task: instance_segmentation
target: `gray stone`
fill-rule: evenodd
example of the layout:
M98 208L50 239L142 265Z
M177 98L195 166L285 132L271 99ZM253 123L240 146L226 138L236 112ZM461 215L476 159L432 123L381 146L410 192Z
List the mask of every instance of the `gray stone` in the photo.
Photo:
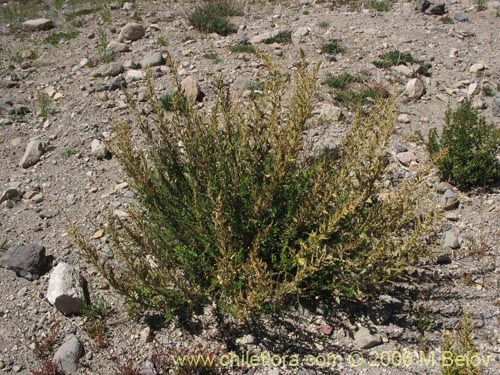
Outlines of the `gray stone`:
M141 62L141 66L144 68L158 66L165 64L166 61L161 52L151 51L147 53L146 53Z
M360 349L368 349L378 345L382 343L381 337L375 329L371 330L367 328L362 326L358 330L354 335L354 339L357 347Z
M493 115L497 117L500 117L500 93L497 93L494 98L492 102L492 106L491 107Z
M410 99L417 100L421 98L425 92L425 88L423 82L418 78L412 78L406 85L406 92L408 96Z
M109 64L100 66L90 74L94 77L113 77L118 75L124 71L124 70L123 66L119 63L111 63Z
M83 279L77 270L67 263L61 262L53 270L49 279L48 288L46 297L49 302L56 307L57 310L66 315L68 314L79 313L86 303L84 290Z
M120 42L125 40L134 41L135 41L141 38L145 35L145 29L143 25L136 23L129 23L124 26L121 31L118 39Z
M397 157L400 162L405 166L408 167L412 162L417 161L417 157L416 156L413 152L409 151L405 151L407 152L402 152L397 154Z
M451 189L447 189L443 195L442 198L441 202L443 207L447 210L449 210L457 208L459 204L458 195Z
M469 20L468 15L467 15L463 13L457 13L454 18L456 21L461 22L468 22Z
M41 18L37 19L24 21L22 25L27 29L36 30L47 30L53 28L54 26L53 22L49 19L44 18Z
M181 89L183 94L188 100L191 104L195 104L196 100L200 93L200 89L198 84L194 78L190 76L185 77L181 82Z
M452 231L447 231L449 232L446 232L444 241L443 246L445 248L458 249L460 246L457 235Z
M15 271L16 275L30 280L38 279L46 270L49 262L45 254L45 247L38 244L31 244L27 246L21 245L15 246L9 249L2 260L3 265L8 269Z
M28 168L32 166L37 163L45 152L45 146L43 142L37 138L33 138L28 144L19 165L23 168Z
M58 364L65 373L74 374L78 371L78 365L79 359L83 356L84 352L84 348L82 343L76 335L70 334L66 339L64 343L60 346L56 352L53 357L53 363Z
M94 139L91 144L91 154L98 159L103 159L107 157L108 155L108 151L105 144L101 141L96 139Z
M4 191L0 197L0 203L1 203L8 200L13 200L20 199L21 197L21 192L16 188L9 188Z
M114 53L121 53L130 51L130 47L127 44L115 41L111 41L107 46L106 49Z

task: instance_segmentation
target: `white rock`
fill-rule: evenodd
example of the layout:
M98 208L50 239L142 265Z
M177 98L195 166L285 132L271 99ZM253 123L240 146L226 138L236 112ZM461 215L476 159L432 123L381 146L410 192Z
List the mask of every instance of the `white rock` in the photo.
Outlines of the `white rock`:
M47 294L46 296L48 301L57 308L57 310L66 315L68 314L77 313L85 306L85 297L81 278L79 273L69 264L61 262L53 270L49 279Z

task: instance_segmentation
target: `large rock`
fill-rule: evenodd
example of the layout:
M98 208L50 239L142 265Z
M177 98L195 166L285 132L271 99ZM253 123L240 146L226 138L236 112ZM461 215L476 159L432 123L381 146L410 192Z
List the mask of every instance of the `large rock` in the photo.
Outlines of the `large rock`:
M423 83L419 78L415 78L410 80L409 80L407 84L406 85L406 92L407 94L410 99L417 100L421 98L425 92L425 88Z
M151 51L147 53L146 53L141 62L141 66L144 68L158 66L165 64L166 61L161 52Z
M100 66L94 71L90 74L94 77L113 77L118 75L124 71L124 70L123 66L119 63L111 63L109 64Z
M37 163L45 152L45 146L43 142L37 138L33 138L28 144L19 165L23 168L28 168L32 166Z
M15 271L16 275L30 280L38 279L47 269L49 261L45 253L45 247L38 244L32 244L27 246L21 245L14 246L8 250L2 261L4 267Z
M135 41L141 38L145 35L145 29L143 25L136 23L129 23L123 27L121 31L118 39L120 42L125 40L134 41Z
M53 270L50 276L47 293L46 297L50 303L56 307L58 311L66 315L80 312L86 303L84 288L85 287L83 279L77 270L67 263L60 262Z
M500 117L500 93L497 93L494 98L492 104L491 109L492 107L492 112L494 116Z
M190 76L188 76L181 81L181 89L183 94L188 100L191 104L195 104L196 100L200 93L200 89L198 84L194 78Z
M40 18L38 19L28 20L22 23L24 24L22 24L26 29L35 30L47 30L53 28L54 26L53 22L49 19L44 18Z
M65 373L70 374L75 374L78 370L78 365L79 359L83 356L84 352L84 348L82 343L77 336L72 334L67 337L64 343L60 346L56 352L53 357L53 362L58 365Z

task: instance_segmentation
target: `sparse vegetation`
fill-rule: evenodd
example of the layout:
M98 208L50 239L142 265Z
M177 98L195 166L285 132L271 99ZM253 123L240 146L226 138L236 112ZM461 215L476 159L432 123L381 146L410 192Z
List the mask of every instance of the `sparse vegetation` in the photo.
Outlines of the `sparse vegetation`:
M437 129L433 128L429 131L427 147L430 154L435 160L438 167L440 176L443 180L448 181L460 188L467 189L478 186L483 186L496 181L500 178L500 165L497 155L500 150L500 130L493 124L488 124L483 116L479 116L477 109L473 108L470 101L465 101L453 112L449 109L446 113L445 123L441 137L438 139Z
M58 46L59 45L61 40L67 40L74 39L79 34L78 31L74 30L73 31L65 32L58 32L50 35L45 38L45 42L50 44L54 46Z
M334 154L314 155L302 136L311 118L316 89L317 68L309 69L303 60L292 80L266 59L268 70L261 97L234 103L222 79L217 80L217 100L210 114L202 113L188 103L172 100L174 115L165 120L162 106L155 101L150 79L148 85L155 122L147 121L131 101L132 112L137 115L133 128L143 132L147 147L136 147L130 123L117 125L112 150L136 190L140 206L130 210L129 221L110 221L108 229L116 263L105 260L75 225L71 232L84 255L132 305L166 314L190 314L206 304L214 304L219 311L244 319L260 312L268 312L297 298L313 298L318 295L364 299L382 290L418 257L425 243L420 237L424 234L431 217L429 211L417 212L425 198L420 192L419 183L411 181L394 190L390 199L382 200L378 198L386 165L385 149L393 130L394 114L392 100L378 102L368 117L357 117L349 133ZM172 72L178 68L169 56ZM291 96L285 100L288 87L292 87ZM180 81L174 76L179 93Z
M250 53L254 54L256 53L256 49L253 45L245 43L238 43L230 48L231 52L234 53Z
M231 0L214 0L212 1L205 1L200 4L196 5L195 9L188 15L189 22L197 29L202 32L209 33L216 33L223 36L228 35L237 31L236 26L229 22L228 17L241 15L242 11L241 7Z
M421 74L428 76L430 76L428 69L430 65L421 60L416 59L409 53L403 53L398 50L394 50L381 56L380 55L380 60L373 61L373 63L377 68L381 68L385 69L402 64L406 65L409 64L416 64L420 65Z
M283 30L285 31L281 31L277 34L276 35L265 40L264 41L265 44L272 44L276 43L281 44L288 44L292 42L292 37L291 39L292 32L289 30Z
M448 331L443 332L441 347L442 362L442 375L479 375L483 373L483 369L481 365L481 361L473 360L473 358L478 356L479 352L476 347L474 340L475 328L472 320L467 309L464 309L461 320L457 324L452 332Z
M345 49L336 42L330 42L323 44L321 47L321 51L322 53L331 54L337 54L341 53L345 51Z

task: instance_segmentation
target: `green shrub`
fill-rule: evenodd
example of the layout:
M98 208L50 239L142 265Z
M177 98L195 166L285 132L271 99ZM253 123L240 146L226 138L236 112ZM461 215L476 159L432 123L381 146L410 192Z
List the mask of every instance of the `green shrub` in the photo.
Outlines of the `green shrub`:
M473 108L470 101L464 101L453 113L450 109L446 112L445 123L440 140L435 128L430 129L427 147L430 154L434 157L439 170L440 177L460 188L466 189L496 181L500 176L500 167L497 155L500 149L500 130L496 128L494 124L487 124L484 117L478 115L477 109Z
M426 76L430 76L429 69L430 65L421 60L416 59L409 53L402 53L398 50L394 50L380 56L380 60L373 61L373 63L376 67L385 69L402 64L406 65L409 64L417 64L421 66L420 70L422 74Z
M356 119L351 130L336 151L328 154L317 154L302 135L310 126L316 91L317 68L309 69L303 59L294 77L290 78L264 58L268 67L261 96L233 101L228 88L220 78L217 82L217 99L211 109L194 107L187 102L173 101L174 116L165 117L161 104L156 101L150 78L148 87L152 116L145 117L130 99L131 110L135 115L135 123L116 125L112 150L137 194L138 205L130 209L127 220L111 219L107 229L115 257L112 261L95 249L75 224L71 231L82 252L116 290L123 294L134 309L163 312L168 316L173 313L190 313L207 304L214 304L219 311L244 319L260 311L269 312L299 297L312 298L322 294L337 299L344 297L364 299L379 292L398 276L406 265L417 259L425 242L421 238L428 224L427 216L417 211L424 199L418 181L402 185L383 198L382 181L387 165L385 151L395 123L394 104L389 100L379 102L368 117ZM172 72L178 68L169 57ZM179 80L174 77L180 93Z
M232 16L241 15L242 12L240 7L236 5L234 1L226 0L212 0L210 1L205 1L195 7L195 8L188 16L189 22L197 29L202 32L209 33L215 33L224 36L237 31L237 27L229 22L228 17Z

